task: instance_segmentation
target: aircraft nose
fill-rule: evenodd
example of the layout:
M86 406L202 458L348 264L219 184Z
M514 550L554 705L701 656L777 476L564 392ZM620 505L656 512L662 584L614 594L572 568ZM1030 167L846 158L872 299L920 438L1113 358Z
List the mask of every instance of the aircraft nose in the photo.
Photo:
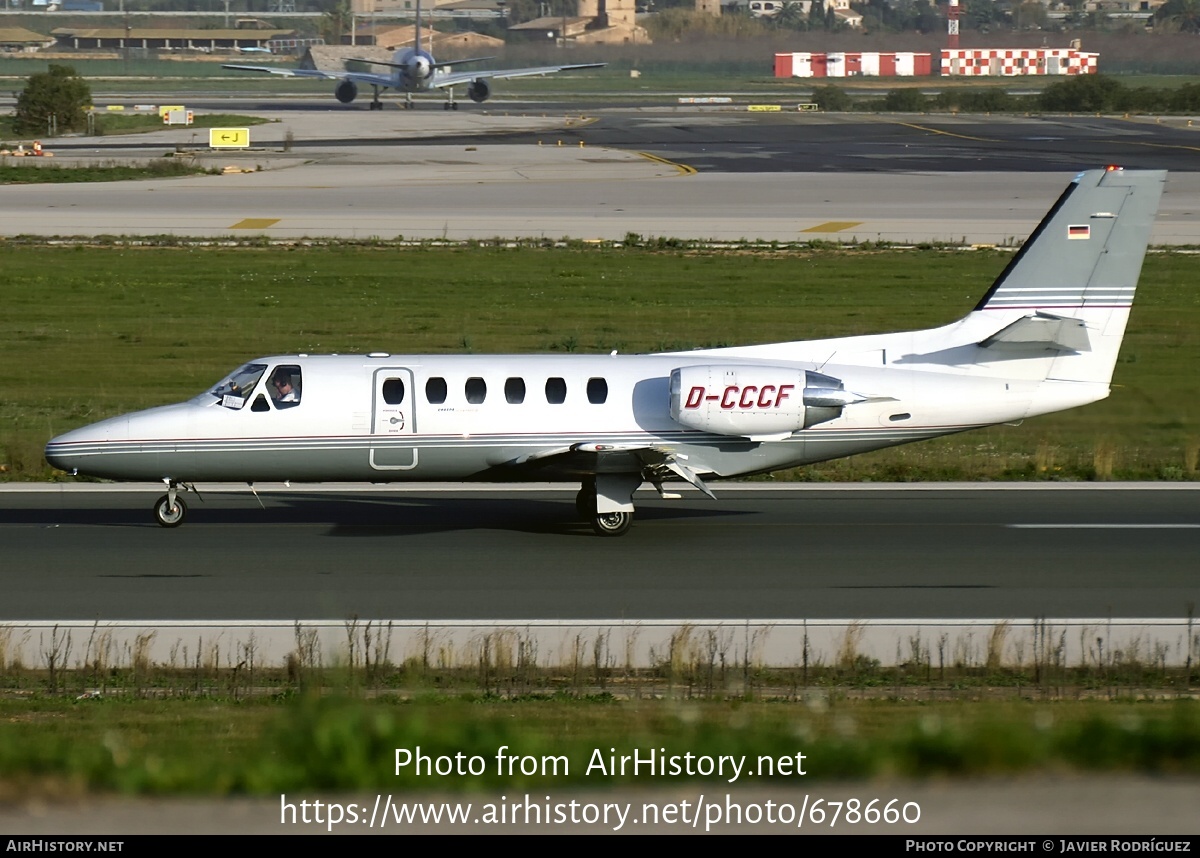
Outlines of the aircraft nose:
M44 454L47 461L54 468L73 473L84 473L88 472L87 463L102 455L107 445L129 439L129 418L125 416L113 418L73 430L53 438L47 443Z

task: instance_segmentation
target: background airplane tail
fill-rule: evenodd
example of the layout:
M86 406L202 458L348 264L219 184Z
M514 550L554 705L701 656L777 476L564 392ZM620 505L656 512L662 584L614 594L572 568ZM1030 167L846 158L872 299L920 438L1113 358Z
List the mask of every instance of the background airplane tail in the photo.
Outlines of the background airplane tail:
M1109 384L1129 314L1167 172L1108 169L1083 172L1069 186L973 311L974 324L995 331L978 344L1004 362L1021 357L1042 359L1046 380Z

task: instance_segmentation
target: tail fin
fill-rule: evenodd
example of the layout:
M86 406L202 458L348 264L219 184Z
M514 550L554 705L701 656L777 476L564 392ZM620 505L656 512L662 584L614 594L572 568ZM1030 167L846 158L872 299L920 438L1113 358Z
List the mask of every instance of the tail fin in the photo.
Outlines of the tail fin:
M1129 171L1112 167L1079 173L977 306L972 316L991 319L993 333L978 343L998 357L1033 357L1035 353L1059 352L1045 377L1054 380L1107 383L1111 379L1166 176L1166 171Z
M421 0L417 0L416 4L415 15L414 40L414 49L419 52L423 50L422 41L422 25ZM430 48L432 48L432 36L431 41Z

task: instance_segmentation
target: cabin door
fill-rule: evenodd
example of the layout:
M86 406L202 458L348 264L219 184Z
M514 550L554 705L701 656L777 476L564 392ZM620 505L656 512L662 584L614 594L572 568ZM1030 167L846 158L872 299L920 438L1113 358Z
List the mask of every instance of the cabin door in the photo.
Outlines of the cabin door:
M417 467L418 451L414 443L415 425L415 393L413 387L413 374L408 368L376 368L373 377L372 434L369 462L372 468L379 470L408 470Z

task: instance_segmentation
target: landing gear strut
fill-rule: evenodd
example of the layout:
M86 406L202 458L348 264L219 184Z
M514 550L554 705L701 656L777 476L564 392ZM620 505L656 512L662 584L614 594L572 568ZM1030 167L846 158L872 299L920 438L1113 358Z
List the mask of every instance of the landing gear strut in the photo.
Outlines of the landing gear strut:
M642 482L641 474L602 474L584 478L576 498L576 511L581 520L589 522L597 536L622 536L630 529L633 519L632 493Z

